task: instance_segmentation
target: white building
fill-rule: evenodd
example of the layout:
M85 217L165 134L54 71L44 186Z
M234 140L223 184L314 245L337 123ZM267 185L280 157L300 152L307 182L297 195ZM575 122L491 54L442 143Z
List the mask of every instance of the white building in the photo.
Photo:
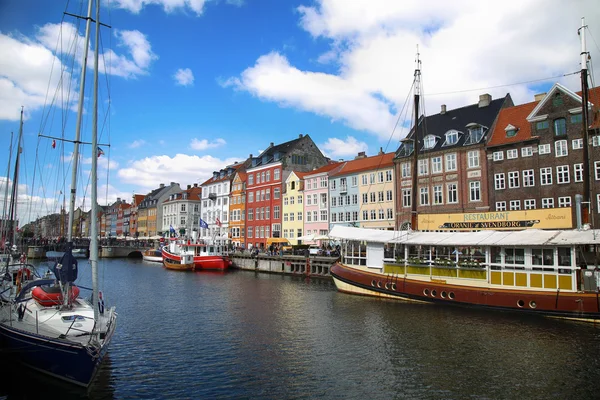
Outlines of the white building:
M169 197L162 205L162 220L161 231L168 232L172 226L178 235L182 234L190 237L193 229L199 229L199 219L201 215L201 198L202 188L197 184L192 185L188 185L186 190L176 193L172 193Z

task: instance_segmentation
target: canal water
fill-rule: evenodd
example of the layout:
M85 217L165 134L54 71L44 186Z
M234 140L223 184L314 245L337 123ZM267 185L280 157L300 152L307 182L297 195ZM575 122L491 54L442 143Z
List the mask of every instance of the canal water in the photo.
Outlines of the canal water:
M600 396L600 326L544 318L367 298L339 293L330 281L238 271L222 274L167 271L159 265L136 260L102 260L101 280L107 304L117 304L118 326L107 357L95 382L87 393L61 385L15 365L3 353L0 374L0 398L15 399L60 398L127 399L439 399L513 399L517 398L592 399ZM80 284L85 286L90 282L88 262L84 260L80 269Z

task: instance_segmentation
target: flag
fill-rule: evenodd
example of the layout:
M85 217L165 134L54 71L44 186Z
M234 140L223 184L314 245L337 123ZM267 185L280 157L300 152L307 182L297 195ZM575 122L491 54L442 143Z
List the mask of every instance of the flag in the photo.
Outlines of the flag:
M175 230L171 224L170 227L170 233L173 233L174 235L175 231Z
M104 155L104 151L99 147L97 147L97 157L99 157L103 155Z
M56 146L56 140L53 140L52 143L52 148L54 149Z
M217 217L215 222L217 226L221 227L222 223L221 225L221 222L218 217Z
M208 225L204 220L200 219L200 223L199 224L201 228L208 229Z

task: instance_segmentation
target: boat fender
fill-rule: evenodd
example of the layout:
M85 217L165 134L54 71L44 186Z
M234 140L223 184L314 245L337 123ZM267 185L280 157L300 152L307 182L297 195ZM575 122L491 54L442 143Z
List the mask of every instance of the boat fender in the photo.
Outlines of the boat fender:
M24 253L22 253L20 257L20 262L21 264L25 264L26 261L26 257Z

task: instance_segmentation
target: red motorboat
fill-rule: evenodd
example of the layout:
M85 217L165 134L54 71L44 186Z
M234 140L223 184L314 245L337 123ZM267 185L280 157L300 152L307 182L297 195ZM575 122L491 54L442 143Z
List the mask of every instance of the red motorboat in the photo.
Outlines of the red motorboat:
M170 260L180 264L182 255L192 254L196 271L201 270L209 270L224 271L228 269L232 263L230 259L225 253L225 248L222 246L212 245L200 242L195 243L190 240L175 239L169 245L162 248L162 252L163 260Z

